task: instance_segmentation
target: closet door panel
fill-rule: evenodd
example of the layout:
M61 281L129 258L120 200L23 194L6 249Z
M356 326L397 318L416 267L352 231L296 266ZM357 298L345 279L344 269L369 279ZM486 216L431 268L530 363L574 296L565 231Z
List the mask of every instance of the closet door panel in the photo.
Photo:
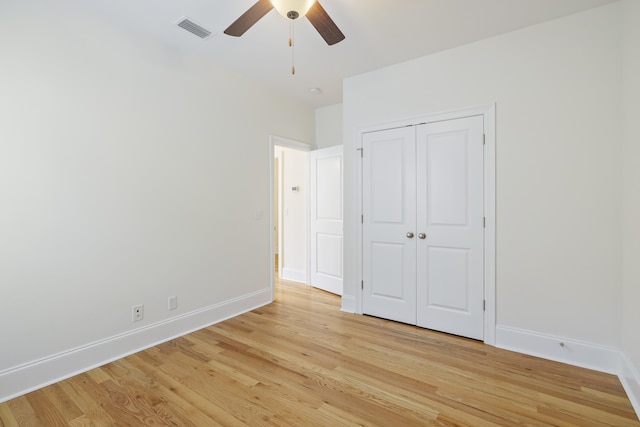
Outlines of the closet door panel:
M364 134L363 142L363 313L411 324L416 324L416 254L415 237L416 209L415 193L416 189L415 164L415 130L411 128L402 128Z
M417 325L424 327L477 339L483 339L483 312L484 288L483 265L484 258L483 247L484 237L483 218L483 118L478 116L423 125L417 129L417 233L424 233L426 237L417 241Z

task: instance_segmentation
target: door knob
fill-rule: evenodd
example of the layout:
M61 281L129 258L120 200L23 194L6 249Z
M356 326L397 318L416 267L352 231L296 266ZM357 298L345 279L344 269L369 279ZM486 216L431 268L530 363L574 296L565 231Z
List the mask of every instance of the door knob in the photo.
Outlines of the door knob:
M407 234L406 232L406 237L408 238L412 238L414 237L414 233L410 232L408 232Z
M427 237L425 233L422 233L418 234L419 239L425 239Z

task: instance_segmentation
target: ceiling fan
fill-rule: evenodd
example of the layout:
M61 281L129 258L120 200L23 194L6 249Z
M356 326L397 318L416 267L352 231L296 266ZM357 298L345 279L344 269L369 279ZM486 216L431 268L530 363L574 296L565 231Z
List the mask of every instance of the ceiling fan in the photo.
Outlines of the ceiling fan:
M345 36L317 0L260 0L251 7L224 31L225 34L238 37L241 36L264 16L274 8L283 16L293 21L306 16L328 45L333 45L343 40Z

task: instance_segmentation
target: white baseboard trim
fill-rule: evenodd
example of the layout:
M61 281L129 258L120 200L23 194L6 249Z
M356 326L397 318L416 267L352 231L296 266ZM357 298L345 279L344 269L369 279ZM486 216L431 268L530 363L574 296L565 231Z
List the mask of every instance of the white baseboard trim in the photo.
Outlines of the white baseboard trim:
M268 288L159 322L80 347L76 348L35 361L5 370L0 372L0 403L68 378L145 349L255 309L271 302L271 290Z
M620 380L631 403L638 417L640 418L640 373L625 355L623 354L621 371L619 375Z
M290 281L302 283L307 284L306 275L306 271L302 270L297 270L289 268L283 268L281 271L281 278L285 280Z
M356 300L355 296L347 295L342 295L341 300L341 311L349 313L355 313L356 311Z
M503 326L496 326L496 347L547 359L616 375L620 373L622 354L619 349L581 341L554 336L542 334L536 332Z

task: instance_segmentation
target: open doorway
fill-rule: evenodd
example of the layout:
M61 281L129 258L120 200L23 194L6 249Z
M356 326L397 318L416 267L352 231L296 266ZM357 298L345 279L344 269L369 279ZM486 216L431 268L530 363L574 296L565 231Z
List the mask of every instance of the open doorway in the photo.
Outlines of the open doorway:
M310 146L303 143L271 135L270 150L272 205L270 211L272 236L271 237L270 253L272 262L271 277L272 298L275 297L275 278L309 284L309 246L308 242L309 212L309 156Z

